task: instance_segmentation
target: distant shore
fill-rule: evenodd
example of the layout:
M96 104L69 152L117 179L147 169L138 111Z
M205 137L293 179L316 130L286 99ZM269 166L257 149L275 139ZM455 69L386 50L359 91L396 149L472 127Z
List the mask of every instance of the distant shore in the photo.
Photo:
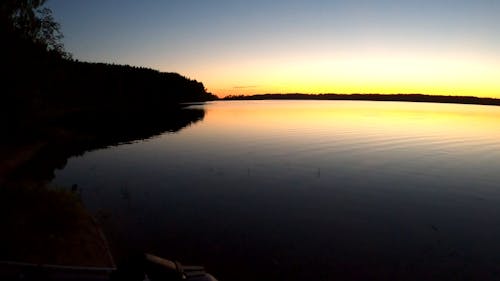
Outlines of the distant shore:
M393 101L416 102L447 103L466 104L489 105L500 106L500 99L494 98L488 98L469 96L451 96L437 95L415 94L332 94L313 94L291 93L286 94L259 94L246 96L242 95L233 95L223 98L223 100L281 100L285 99L292 100L353 100L376 101Z

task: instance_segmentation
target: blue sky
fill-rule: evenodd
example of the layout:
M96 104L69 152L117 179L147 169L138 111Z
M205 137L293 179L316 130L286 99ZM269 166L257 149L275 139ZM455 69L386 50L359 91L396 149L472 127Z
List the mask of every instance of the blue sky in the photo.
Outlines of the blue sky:
M500 46L500 1L487 0L469 1L460 0L380 1L355 0L351 1L185 1L84 1L50 0L48 4L61 24L66 48L79 60L111 62L152 67L164 71L174 71L202 81L214 92L223 95L239 91L246 85L257 86L246 91L270 92L283 91L302 91L357 92L392 91L402 86L400 92L419 90L416 84L426 80L425 73L403 70L418 76L418 82L399 76L392 87L382 87L365 76L376 67L389 67L385 81L390 81L397 69L419 61L426 61L430 69L442 68L443 73L457 67L468 67L475 73L484 71L487 77L494 77L500 63L498 52ZM477 89L486 95L500 94L498 83L491 79L484 81L476 77L469 83L462 82L461 88L430 83L420 91L434 91L444 93L474 94L475 87L487 84L489 89ZM302 69L305 73L314 69L315 78L310 77L294 84ZM350 70L352 75L339 79L340 67L357 68L361 71ZM459 73L452 77L442 77L449 84L455 78L461 80L469 73ZM364 65L356 60L364 60L370 65ZM360 81L361 86L357 87L353 81ZM333 78L328 80L329 72Z

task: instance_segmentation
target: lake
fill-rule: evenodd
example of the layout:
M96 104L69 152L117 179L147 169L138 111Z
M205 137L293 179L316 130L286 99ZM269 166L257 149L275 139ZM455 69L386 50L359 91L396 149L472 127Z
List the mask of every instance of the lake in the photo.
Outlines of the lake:
M498 280L500 276L500 107L471 105L391 102L343 101L221 101L192 105L186 109L205 110L204 118L176 132L168 132L151 138L93 151L71 158L62 170L57 170L52 185L66 187L77 184L85 205L101 221L117 258L133 250L146 251L187 264L204 265L218 280L355 280L361 278L373 280Z

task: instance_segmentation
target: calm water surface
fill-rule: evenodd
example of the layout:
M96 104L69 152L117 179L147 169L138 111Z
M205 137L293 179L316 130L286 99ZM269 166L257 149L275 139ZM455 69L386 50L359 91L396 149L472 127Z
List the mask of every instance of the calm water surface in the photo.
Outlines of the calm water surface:
M56 172L55 185L64 186L79 185L85 205L101 220L118 257L129 250L140 249L187 263L205 265L209 271L221 280L338 280L363 278L405 280L498 280L500 276L500 107L444 104L348 101L237 101L233 102L214 102L192 107L205 109L205 119L175 133L168 133L146 140L95 151L70 159L65 168Z

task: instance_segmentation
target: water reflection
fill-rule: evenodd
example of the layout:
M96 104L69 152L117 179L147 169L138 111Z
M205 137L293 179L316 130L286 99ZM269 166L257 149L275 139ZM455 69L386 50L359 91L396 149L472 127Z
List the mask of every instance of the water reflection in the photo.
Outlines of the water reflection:
M205 113L203 109L184 109L180 107L164 108L162 112L145 112L141 110L123 113L108 113L103 116L94 112L69 114L62 120L58 120L44 127L38 128L33 139L28 138L30 134L28 131L18 145L11 145L11 154L14 159L5 158L0 165L8 165L9 161L20 162L10 170L0 169L0 183L7 181L14 185L16 181L32 181L36 183L43 183L54 179L54 170L63 168L68 158L79 155L89 151L150 138L166 132L177 132L186 127L199 121L203 120ZM33 152L23 161L16 160L22 158L26 151Z
M412 279L438 280L455 278L493 280L499 271L500 251L500 223L499 175L496 167L500 167L500 107L441 104L337 101L254 101L250 102L215 102L192 107L205 109L205 119L175 134L164 135L147 141L95 151L70 160L66 168L56 173L55 184L66 185L77 184L82 187L85 205L99 215L105 224L117 255L136 248L196 264L203 264L222 280L279 280Z

